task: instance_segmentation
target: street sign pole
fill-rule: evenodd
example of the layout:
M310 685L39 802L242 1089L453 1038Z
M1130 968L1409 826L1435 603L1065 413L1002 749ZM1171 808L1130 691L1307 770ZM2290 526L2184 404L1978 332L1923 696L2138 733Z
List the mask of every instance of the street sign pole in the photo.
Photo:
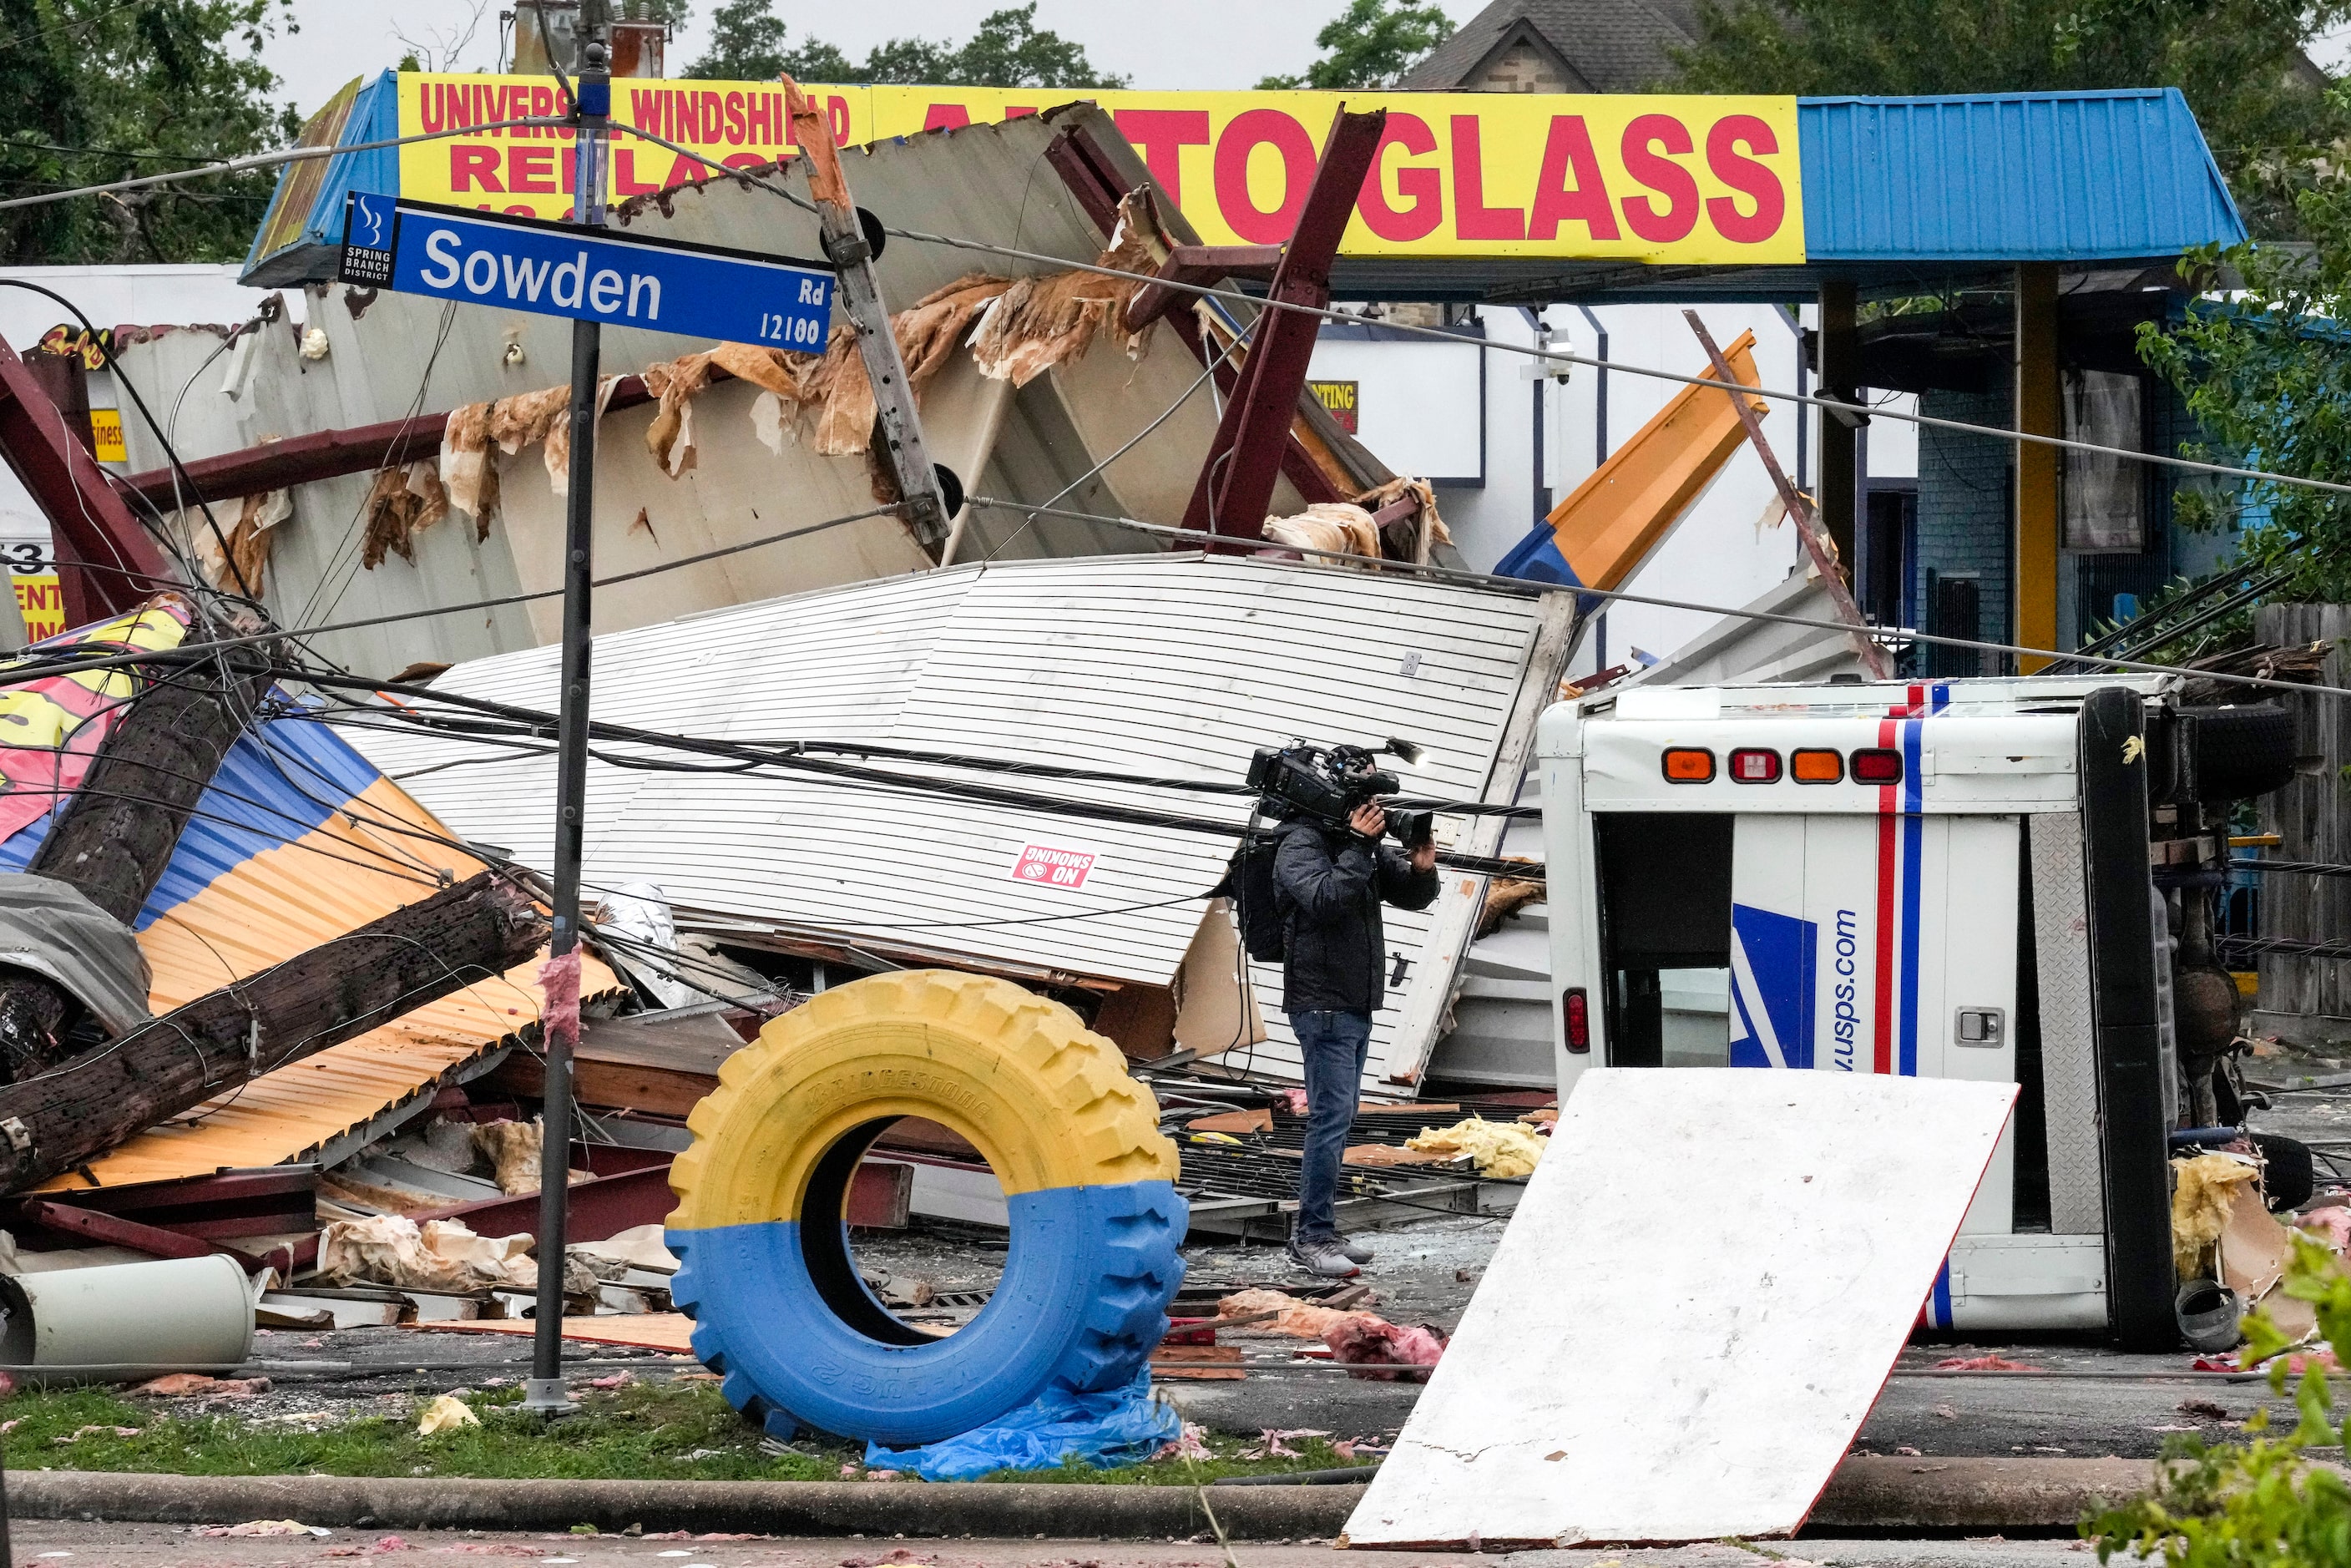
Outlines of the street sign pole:
M552 1417L576 1411L560 1372L574 1052L579 1030L580 884L590 683L593 476L601 324L579 318L573 326L568 491L550 959L545 970L543 1140L533 1365L522 1408ZM602 166L610 103L605 46L583 12L583 33L588 38L577 80L575 223L590 227L603 225Z

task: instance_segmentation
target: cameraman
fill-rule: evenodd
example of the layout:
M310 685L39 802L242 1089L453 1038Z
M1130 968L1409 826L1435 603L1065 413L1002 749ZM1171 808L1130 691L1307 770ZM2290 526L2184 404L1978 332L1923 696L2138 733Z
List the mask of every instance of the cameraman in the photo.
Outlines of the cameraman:
M1275 904L1285 927L1284 1008L1301 1048L1310 1118L1301 1170L1299 1211L1287 1253L1293 1265L1325 1278L1350 1278L1374 1255L1337 1232L1334 1202L1339 1169L1356 1112L1374 1012L1383 1003L1387 968L1381 915L1382 902L1416 912L1433 903L1439 890L1434 842L1422 842L1406 853L1379 841L1387 820L1376 802L1358 805L1344 826L1301 816L1283 828L1275 862Z

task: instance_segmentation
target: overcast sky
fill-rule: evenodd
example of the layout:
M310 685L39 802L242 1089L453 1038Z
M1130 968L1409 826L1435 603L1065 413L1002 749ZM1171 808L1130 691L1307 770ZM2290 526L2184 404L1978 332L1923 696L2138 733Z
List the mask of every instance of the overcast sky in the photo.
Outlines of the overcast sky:
M1162 89L1236 89L1250 87L1266 75L1301 69L1315 57L1314 34L1344 6L1342 0L1156 0L1155 4L1105 6L1097 0L1039 0L1038 22L1083 44L1097 67L1131 77L1137 87ZM512 0L296 0L300 33L276 39L266 57L302 110L308 112L344 81L395 65L413 39L422 58L456 69L492 69L497 58L498 12L515 8ZM784 4L781 15L820 13L828 18L810 30L857 57L884 38L911 36L960 41L1006 0L880 0L869 5L827 8ZM707 19L718 0L695 0L695 17L670 45L670 71L675 75L707 46ZM1441 0L1458 23L1482 9L1482 0ZM807 34L795 23L791 37L799 42ZM471 44L457 47L471 27Z

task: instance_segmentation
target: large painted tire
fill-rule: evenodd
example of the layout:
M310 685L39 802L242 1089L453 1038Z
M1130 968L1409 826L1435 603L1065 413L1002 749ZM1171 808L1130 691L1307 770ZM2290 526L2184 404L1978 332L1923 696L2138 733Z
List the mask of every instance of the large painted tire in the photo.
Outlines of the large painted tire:
M1131 1382L1166 1330L1165 1308L1180 1282L1187 1207L1173 1188L1177 1153L1157 1131L1155 1097L1127 1075L1120 1051L1063 1007L1004 980L946 971L912 971L869 977L824 992L768 1025L758 1040L724 1062L718 1088L689 1117L696 1140L672 1168L678 1207L667 1219L667 1244L681 1260L672 1296L695 1322L692 1345L734 1405L781 1438L802 1426L895 1447L934 1441L976 1428L1033 1399L1051 1384L1091 1392ZM924 1116L958 1131L985 1155L1008 1195L1012 1231L1002 1280L986 1308L949 1339L934 1339L898 1321L865 1286L850 1254L844 1212L849 1183L871 1141L894 1118Z

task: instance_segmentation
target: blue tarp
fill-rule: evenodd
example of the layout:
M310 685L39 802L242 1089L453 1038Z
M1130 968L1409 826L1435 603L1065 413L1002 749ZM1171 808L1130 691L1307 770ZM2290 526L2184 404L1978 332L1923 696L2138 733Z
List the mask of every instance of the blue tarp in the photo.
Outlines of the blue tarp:
M1181 1436L1182 1420L1173 1405L1153 1396L1147 1366L1125 1388L1083 1395L1055 1385L1037 1399L976 1430L919 1448L894 1450L869 1444L865 1462L870 1469L911 1472L931 1481L970 1480L998 1471L1049 1469L1074 1458L1103 1469L1142 1463Z

